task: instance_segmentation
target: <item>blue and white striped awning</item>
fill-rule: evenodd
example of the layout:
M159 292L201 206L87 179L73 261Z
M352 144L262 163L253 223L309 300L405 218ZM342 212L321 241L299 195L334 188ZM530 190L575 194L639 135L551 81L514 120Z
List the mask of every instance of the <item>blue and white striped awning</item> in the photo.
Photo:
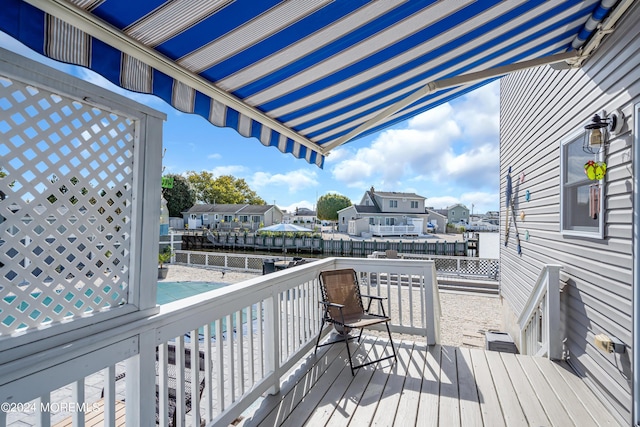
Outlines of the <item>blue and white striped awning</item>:
M240 133L320 166L329 150L348 141L379 130L445 102L504 74L505 66L543 59L540 64L568 58L562 53L580 48L616 1L428 0L170 0L1 0L0 29L40 53L57 60L86 66L126 89L157 95L179 110L199 114L218 126L232 127Z

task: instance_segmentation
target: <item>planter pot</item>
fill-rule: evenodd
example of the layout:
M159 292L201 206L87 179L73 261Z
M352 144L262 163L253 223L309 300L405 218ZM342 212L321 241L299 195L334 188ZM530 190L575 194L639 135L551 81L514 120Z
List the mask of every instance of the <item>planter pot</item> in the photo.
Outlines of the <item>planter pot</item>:
M158 271L158 279L166 279L168 272L168 267L164 267L160 268L159 266Z

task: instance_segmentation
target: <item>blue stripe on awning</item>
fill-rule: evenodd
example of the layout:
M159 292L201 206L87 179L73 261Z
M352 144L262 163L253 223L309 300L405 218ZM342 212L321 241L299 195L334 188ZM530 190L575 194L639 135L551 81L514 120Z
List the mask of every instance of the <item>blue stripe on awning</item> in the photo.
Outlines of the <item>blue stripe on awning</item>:
M386 80L389 80L420 65L443 55L451 49L451 45L444 45L389 72L380 75L351 89L292 113L277 118L283 122L289 122L309 113L337 102L337 101L375 86ZM523 24L493 40L487 42L471 50L465 52L465 54L445 62L425 73L404 81L401 85L396 85L382 92L376 93L375 97L380 98L392 93L401 91L405 88L421 81L428 82L429 77L473 56L522 32L527 24ZM304 97L317 90L330 85L344 78L343 74L354 75L370 67L362 61L329 77L324 81L319 81L298 91L287 94L271 102L266 103L261 106L267 111L275 109ZM514 10L475 30L463 35L455 40L456 45L467 43L485 32L509 21L523 12L525 8L524 4L519 10ZM370 62L377 63L387 61L397 54L395 45L375 55ZM446 23L441 22L428 29L436 34L447 29ZM577 13L550 28L553 29L565 24L581 14ZM371 102L371 97L350 106L346 109L352 109ZM545 18L557 14L557 7L544 14ZM474 67L464 67L457 70L458 75ZM523 44L525 42L512 44L514 48ZM465 20L456 21L457 25ZM492 55L486 59L491 59L496 55ZM306 126L299 126L296 128L303 128Z
M193 51L193 46L203 46L212 41L230 32L243 23L248 21L261 14L280 3L280 0L262 0L252 3L249 8L244 1L236 1L227 6L208 18L161 44L156 47L158 51L173 59L178 59Z
M401 92L407 86L424 81L428 81L431 76L445 70L459 62L487 49L495 41L491 41L469 52L462 58L454 58L449 61L441 63L438 67L432 69L427 73L421 74L405 82L400 86L391 87L373 97L366 98L355 103L332 112L331 117L339 116L376 100L374 99ZM458 69L453 73L449 73L441 78L446 78L462 74L474 69L483 62L497 57L536 38L532 35L483 58ZM403 95L395 97L381 104L376 105L376 107L360 113L342 121L342 123L334 124L328 127L308 134L309 138L314 138L332 128L338 127L348 121L367 116L375 111L389 106L408 95L403 93ZM300 131L328 120L331 118L323 116L299 125L293 128ZM540 51L554 42L558 42L565 39L570 33L575 33L575 28L551 40L552 42L538 47ZM279 117L280 121L287 122L303 114L297 111L296 113ZM305 113L310 112L312 107L318 109L338 100L334 99L307 108ZM367 82L364 87L354 88L354 93L361 92L375 83ZM568 18L560 22L552 28L560 28L573 19ZM507 63L514 63L523 58L523 55L519 55ZM440 56L441 52L433 51L433 58ZM386 75L379 78L388 78L392 77ZM504 40L508 39L510 35L505 35ZM316 141L321 144L329 141ZM517 34L518 29L512 31ZM497 65L505 65L506 62ZM331 137L335 138L336 134Z
M342 38L306 56L301 60L291 64L277 71L272 73L256 82L248 85L235 91L234 94L242 98L248 97L309 67L310 64L314 64L332 56L360 42L384 29L389 28L389 14L350 34L348 37ZM351 69L354 73L368 68L374 63L378 63L385 59L391 58L408 47L412 47L420 43L412 40L420 35L419 34L401 42L408 46L393 46L384 50L392 52L384 58L371 59L367 62L361 61L360 66ZM431 2L426 3L414 1L389 13L399 20L406 18L428 6ZM341 79L338 75L333 75L323 80L324 83L315 82L314 87L319 84L324 86ZM276 108L286 103L285 99L278 103L274 101L273 105L263 105L267 109ZM314 89L305 87L304 93L309 93ZM494 3L500 0L484 0L488 3ZM435 29L428 37L438 34ZM448 28L444 23L441 30ZM472 15L466 15L463 20L467 19ZM477 8L484 9L484 5ZM420 33L424 35L424 30Z
M166 0L146 0L142 1L130 0L107 0L91 11L95 15L119 29L123 29L135 22L141 17L145 16L164 4Z
M218 80L230 75L265 58L270 53L276 52L284 48L300 39L302 34L310 34L319 30L330 24L337 15L346 15L353 12L370 0L350 0L334 2L322 9L317 13L303 19L282 31L275 34L270 37L255 44L239 54L230 57L208 69L205 70L200 74L212 80Z
M317 3L318 9L279 0L234 0L218 8L202 9L191 16L174 16L175 12L188 13L169 0L105 0L87 13L117 29L135 28L135 37L157 39L158 46L146 46L175 61L174 66L181 67L180 58L194 58L193 67L202 69L199 75L205 83L194 90L183 74L137 65L117 49L92 37L63 38L53 32L69 27L57 25L55 19L22 0L3 0L0 29L41 54L49 54L54 60L62 52L77 49L71 60L89 59L89 67L114 83L150 92L183 111L196 113L218 126L228 126L247 136L318 165L323 166L322 146L334 142L430 80L457 76L470 72L550 54L581 46L593 33L596 26L608 13L614 0L528 1L518 5L500 1L418 0L378 7L379 3L362 0ZM359 136L371 134L450 100L486 83L447 89L420 99L396 112ZM415 22L431 11L439 19L424 28ZM221 97L215 94L228 80L232 93L230 97ZM334 25L340 29L330 41L319 36L320 31L330 31ZM266 25L254 33L253 21L262 18ZM371 40L383 33L385 40L375 47ZM501 31L489 41L482 38L497 28ZM226 49L218 56L215 51L221 39ZM542 26L533 34L518 39L536 25ZM340 26L348 18L363 25ZM149 22L166 23L156 28L148 28ZM444 44L438 40L442 34L451 35ZM286 13L279 22L276 13ZM166 22L177 22L167 29ZM133 37L124 32L120 38ZM238 102L228 100L235 96Z

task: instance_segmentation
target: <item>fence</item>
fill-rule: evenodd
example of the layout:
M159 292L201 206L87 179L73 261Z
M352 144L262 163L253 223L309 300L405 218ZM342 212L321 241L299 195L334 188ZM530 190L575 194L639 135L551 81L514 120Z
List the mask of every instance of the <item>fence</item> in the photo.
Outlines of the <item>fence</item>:
M440 255L424 255L401 253L397 255L403 259L420 260L433 260L438 276L450 276L471 279L497 280L499 272L499 260L495 259L468 257L452 257ZM174 263L208 267L217 267L232 270L256 272L262 272L262 266L265 259L272 259L272 256L247 254L176 250ZM380 259L383 254L374 252L371 257Z
M189 250L223 249L240 250L267 251L294 253L316 253L329 256L365 257L377 251L395 250L402 253L456 256L468 256L468 245L467 241L455 242L431 242L362 240L326 239L316 237L259 236L247 233L212 233L198 230L185 232L182 236L183 241L182 249Z

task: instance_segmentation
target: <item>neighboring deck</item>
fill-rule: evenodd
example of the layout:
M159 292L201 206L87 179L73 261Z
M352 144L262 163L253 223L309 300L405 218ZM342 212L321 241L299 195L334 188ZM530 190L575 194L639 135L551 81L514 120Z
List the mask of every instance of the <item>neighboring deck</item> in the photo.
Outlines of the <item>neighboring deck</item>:
M341 343L319 349L316 357L311 353L283 386L280 393L266 398L253 415L241 421L244 426L302 425L319 426L329 425L340 426L438 426L472 425L477 426L593 426L618 425L603 405L588 389L582 380L573 373L566 363L556 363L547 359L474 349L439 346L428 347L421 343L402 341L397 343L398 363L389 360L362 368L352 378L348 365L345 346ZM369 336L362 339L362 345L351 342L352 349L357 348L356 357L363 358L366 353L381 354L389 341Z

